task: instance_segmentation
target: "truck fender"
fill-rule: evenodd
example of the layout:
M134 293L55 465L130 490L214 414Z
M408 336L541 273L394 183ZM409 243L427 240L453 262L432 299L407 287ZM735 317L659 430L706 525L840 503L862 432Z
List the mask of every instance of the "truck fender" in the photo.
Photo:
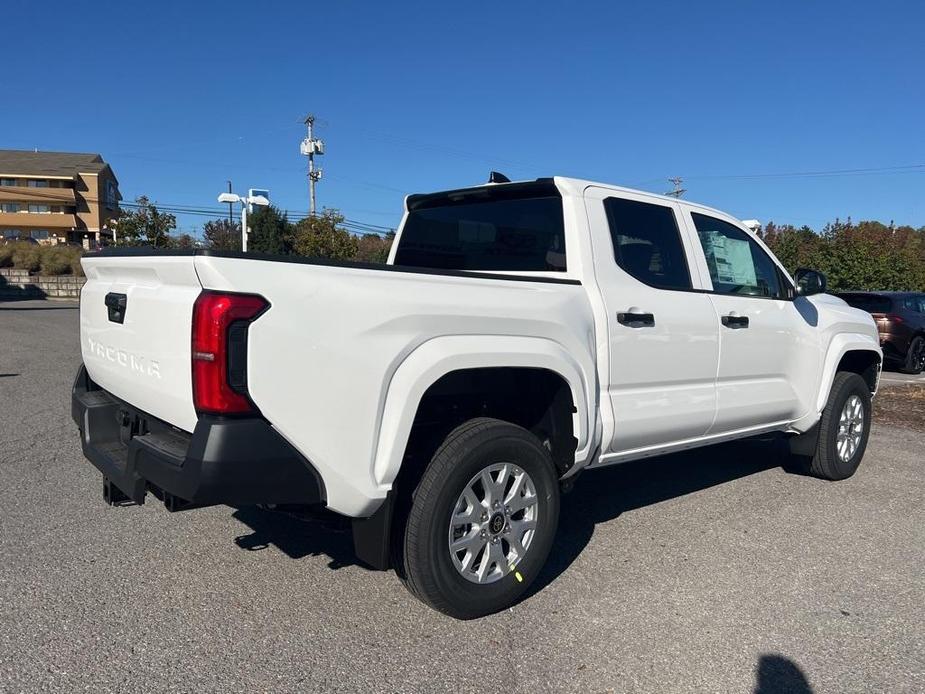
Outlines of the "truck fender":
M556 373L568 383L576 410L573 414L573 427L577 440L576 461L587 459L591 445L591 409L589 403L593 403L594 376L586 373L565 348L555 341L534 337L460 335L434 338L423 343L407 355L394 372L388 384L380 425L373 468L374 481L382 487L389 488L399 472L419 404L428 388L446 374L459 370L490 367L521 367L545 369Z
M829 344L823 365L822 376L816 402L815 415L821 413L828 399L838 366L845 354L851 351L869 351L875 353L882 364L882 352L879 346L870 336L859 333L839 333L833 337Z

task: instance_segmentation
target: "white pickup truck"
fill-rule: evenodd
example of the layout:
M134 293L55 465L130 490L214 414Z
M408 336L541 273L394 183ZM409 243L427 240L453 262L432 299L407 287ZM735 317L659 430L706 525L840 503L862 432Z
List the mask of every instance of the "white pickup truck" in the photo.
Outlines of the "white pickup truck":
M103 474L106 501L142 503L149 492L174 510L212 504L320 505L353 519L356 554L374 568L394 567L414 594L431 606L460 619L504 609L518 599L547 559L557 527L560 495L582 470L773 432L791 436L792 450L816 476L837 481L853 474L864 454L881 361L877 329L871 316L825 293L825 277L811 270L798 271L795 282L754 233L728 214L681 200L559 176L410 196L387 266L206 251L111 250L85 256L80 315L82 365L74 386L71 403L85 455Z

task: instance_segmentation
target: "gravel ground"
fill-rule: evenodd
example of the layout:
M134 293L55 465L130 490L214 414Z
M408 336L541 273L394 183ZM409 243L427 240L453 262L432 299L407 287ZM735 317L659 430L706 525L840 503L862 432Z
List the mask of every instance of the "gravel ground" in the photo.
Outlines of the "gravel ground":
M837 484L784 473L778 447L762 442L739 443L585 474L563 502L563 520L551 561L531 597L505 613L466 623L443 617L413 600L393 574L369 571L354 563L347 524L335 518L307 521L253 509L209 508L170 515L154 501L140 507L108 508L102 503L100 475L83 460L69 412L69 386L79 362L76 309L66 303L0 303L0 520L0 691L22 691L381 691L772 692L925 692L925 497L922 476L922 432L876 423L866 459L856 477Z
M920 431L925 431L925 384L911 383L897 384L881 380L881 386L874 403L874 416L878 422L916 429Z

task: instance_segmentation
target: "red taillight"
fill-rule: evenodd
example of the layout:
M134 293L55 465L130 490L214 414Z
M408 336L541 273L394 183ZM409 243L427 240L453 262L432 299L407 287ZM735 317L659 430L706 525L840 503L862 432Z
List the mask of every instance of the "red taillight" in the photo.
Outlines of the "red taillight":
M194 404L197 412L211 414L240 414L254 411L253 406L246 395L245 383L240 383L234 388L229 376L232 367L243 369L242 361L246 358L246 331L234 331L239 337L238 343L230 337L231 327L248 324L269 306L264 298L254 295L207 292L199 295L193 307L192 340L192 372Z
M905 321L901 316L890 314L885 316L886 321L892 324L901 324Z

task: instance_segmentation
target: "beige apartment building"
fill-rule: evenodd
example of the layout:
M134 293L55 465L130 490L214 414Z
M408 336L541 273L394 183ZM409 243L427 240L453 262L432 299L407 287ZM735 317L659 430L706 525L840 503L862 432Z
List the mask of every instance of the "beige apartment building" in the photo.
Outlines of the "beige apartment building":
M112 242L114 222L120 214L118 182L112 170L99 154L0 150L0 239L31 238L43 244L73 243L92 248Z

